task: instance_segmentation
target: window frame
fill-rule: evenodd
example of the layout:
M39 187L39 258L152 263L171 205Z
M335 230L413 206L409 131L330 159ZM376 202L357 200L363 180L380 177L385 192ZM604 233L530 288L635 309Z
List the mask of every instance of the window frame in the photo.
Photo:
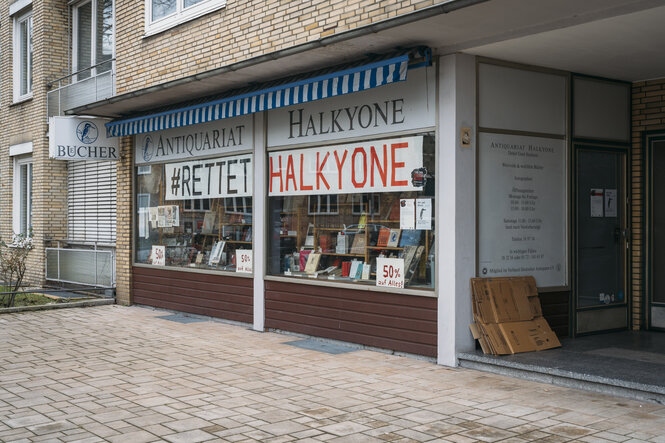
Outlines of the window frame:
M71 5L72 17L71 35L72 47L72 64L71 66L72 72L90 69L90 77L79 78L79 73L72 78L73 82L81 81L95 77L97 74L97 67L91 67L97 65L97 48L98 4L97 0L82 0ZM89 67L83 67L79 66L78 55L79 41L79 22L78 17L79 13L79 9L87 4L91 4L91 24L90 57L91 62ZM111 59L100 63L112 63L115 58L115 11L115 0L112 2L112 27L113 43Z
M33 11L30 9L24 13L13 17L13 102L16 103L31 99L33 95L33 44L32 40L33 36ZM27 22L28 30L27 47L26 49L28 57L26 79L27 83L26 87L27 91L24 95L21 91L24 71L21 64L22 52L22 45L20 35L22 23Z
M14 158L13 179L13 188L12 192L13 202L13 212L12 216L13 230L15 234L28 234L32 227L32 213L33 189L34 165L32 155L19 158ZM21 187L21 183L22 175L21 170L22 166L27 166L26 172L29 172L29 179L27 182L27 193L29 200L27 203L26 220L23 219L23 215L21 211L22 204L24 197ZM25 233L23 230L24 220L26 228Z
M145 0L145 37L150 36L162 32L178 25L197 18L226 6L226 0L202 0L200 3L184 8L184 0L176 0L176 11L167 16L152 20L152 14L153 10L152 5L154 0Z

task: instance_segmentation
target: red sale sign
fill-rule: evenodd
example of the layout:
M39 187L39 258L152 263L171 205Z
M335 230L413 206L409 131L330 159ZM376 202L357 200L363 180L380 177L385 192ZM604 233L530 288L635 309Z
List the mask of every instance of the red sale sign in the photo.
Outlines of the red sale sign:
M391 258L377 257L377 269L376 286L390 287L395 288L404 288L404 259L398 258Z
M236 272L249 273L253 273L252 264L252 250L236 249L236 255L235 259L236 263Z
M423 136L363 142L334 146L274 152L269 153L269 196L381 192L411 191L423 189L424 182L413 179L414 171L421 171L423 164L422 146Z

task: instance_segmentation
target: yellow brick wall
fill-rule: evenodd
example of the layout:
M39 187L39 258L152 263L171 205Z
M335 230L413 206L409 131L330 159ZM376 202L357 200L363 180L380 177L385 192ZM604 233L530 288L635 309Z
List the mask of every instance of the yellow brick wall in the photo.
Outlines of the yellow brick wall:
M646 150L644 143L645 132L656 131L665 131L665 79L634 83L632 89L632 147L630 167L632 180L631 187L632 213L631 217L632 243L631 265L632 269L631 284L633 300L633 329L639 329L642 325L642 317L647 306L647 300L642 297L647 297L644 266L645 252L645 233L646 226L644 218L644 192L645 180L644 173Z
M66 0L34 0L32 5L33 17L33 98L20 104L13 104L13 18L8 15L10 0L1 0L0 5L0 44L2 49L0 57L0 235L7 240L11 239L12 227L13 158L9 157L9 145L27 142L33 142L33 207L32 212L35 249L30 253L25 281L32 285L42 284L44 277L44 247L48 239L65 238L67 224L66 203L67 170L65 162L49 160L46 111L46 81L60 76L67 70L68 50Z
M133 157L131 147L132 137L122 137L120 150L121 158L117 165L117 219L116 248L116 299L117 303L128 305L131 301L131 267L133 262L132 233L133 183Z
M298 1L278 0L263 1L253 0L244 1L228 0L225 8L170 29L160 34L144 38L144 0L116 0L117 31L116 35L117 79L117 93L123 93L187 76L301 44L422 9L443 2L408 0L398 2L382 0L373 1L369 0Z

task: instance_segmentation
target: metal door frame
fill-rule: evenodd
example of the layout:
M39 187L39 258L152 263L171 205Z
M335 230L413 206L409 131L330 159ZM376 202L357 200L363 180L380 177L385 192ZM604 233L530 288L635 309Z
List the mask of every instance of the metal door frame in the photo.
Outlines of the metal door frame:
M573 272L572 287L570 303L570 315L571 333L573 337L628 330L632 328L632 294L629 290L629 279L631 275L630 263L631 249L631 230L630 203L628 186L630 181L628 164L630 149L622 143L613 143L590 141L573 141L572 169L571 177L573 181L571 202L573 242L571 250L571 259ZM626 328L617 328L581 333L577 333L577 313L583 311L593 311L606 309L621 305L605 306L596 306L585 308L578 308L577 297L577 292L579 275L577 266L578 258L578 235L577 228L578 216L577 212L578 206L578 185L577 180L579 163L578 156L579 151L608 152L623 154L621 168L621 196L623 200L623 212L624 224L627 234L625 240L626 247L623 255L624 273L624 286L626 314Z
M644 148L643 167L644 187L643 191L644 199L644 203L642 211L643 220L645 221L644 232L644 246L646 250L643 256L643 268L645 273L643 297L645 305L642 311L643 329L659 331L665 331L665 327L653 327L651 324L651 306L658 306L665 307L665 303L655 303L653 300L653 270L652 255L653 249L652 226L652 207L653 203L652 186L652 146L654 142L665 141L665 131L652 131L644 133Z

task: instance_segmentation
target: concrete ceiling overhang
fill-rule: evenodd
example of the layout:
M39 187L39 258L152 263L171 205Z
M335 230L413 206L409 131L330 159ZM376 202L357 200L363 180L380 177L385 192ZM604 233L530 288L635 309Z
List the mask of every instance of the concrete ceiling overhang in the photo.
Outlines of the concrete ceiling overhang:
M173 81L115 96L106 100L69 110L67 114L96 115L117 118L175 103L199 98L361 58L367 54L390 52L396 49L427 45L440 55L461 52L563 70L629 81L634 81L665 76L665 58L662 44L665 40L665 2L661 0L452 0L420 11L276 52Z

